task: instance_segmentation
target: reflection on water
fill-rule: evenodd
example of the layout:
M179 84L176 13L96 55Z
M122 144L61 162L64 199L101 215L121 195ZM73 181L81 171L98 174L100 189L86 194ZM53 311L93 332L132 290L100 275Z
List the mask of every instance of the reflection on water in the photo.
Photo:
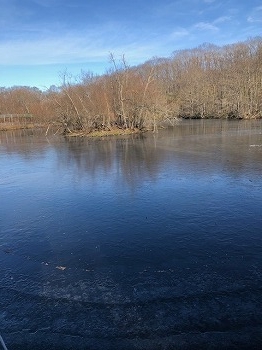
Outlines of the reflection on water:
M262 261L261 213L262 195L262 121L222 121L181 121L173 128L161 130L157 133L98 139L49 137L30 131L0 133L0 183L1 195L0 218L1 332L10 348L18 349L133 349L240 348L259 348L262 343L261 273Z
M17 154L24 158L40 157L51 151L57 156L57 167L74 167L75 175L84 177L88 175L95 179L98 174L112 172L126 182L138 187L145 176L155 178L166 163L168 158L174 167L179 162L201 172L201 169L212 172L214 167L226 168L224 171L240 173L252 165L252 170L256 162L258 171L261 170L262 125L261 121L217 121L202 121L180 122L173 128L162 130L156 134L132 135L128 137L95 139L79 138L72 138L62 139L58 137L44 137L31 130L7 132L0 134L0 144L3 154Z

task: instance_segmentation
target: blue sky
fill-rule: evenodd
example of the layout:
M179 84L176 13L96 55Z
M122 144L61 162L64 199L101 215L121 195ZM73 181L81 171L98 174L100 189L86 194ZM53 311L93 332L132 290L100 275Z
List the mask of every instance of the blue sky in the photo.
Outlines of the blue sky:
M127 61L131 65L139 64L153 57L169 57L173 51L186 48L192 48L207 42L219 45L223 45L245 40L251 37L262 35L262 0L127 0L0 0L0 86L10 86L21 85L36 86L42 89L48 88L52 84L59 85L61 81L60 74L66 70L75 76L80 74L81 70L97 73L104 73L109 66L109 53L111 52L118 58L124 53Z

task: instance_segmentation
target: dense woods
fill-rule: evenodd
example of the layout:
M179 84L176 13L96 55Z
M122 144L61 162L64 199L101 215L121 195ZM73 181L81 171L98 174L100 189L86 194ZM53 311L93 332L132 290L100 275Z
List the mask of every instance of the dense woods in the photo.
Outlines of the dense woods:
M102 75L95 75L91 72L83 72L77 77L73 77L67 72L61 73L61 86L57 87L53 86L48 91L41 91L37 88L27 87L0 88L0 121L2 125L19 123L25 126L31 124L56 125L60 131L65 133L78 132L89 132L94 130L131 129L151 129L156 130L161 123L173 123L176 118L262 118L262 38L258 37L247 41L221 47L209 44L204 44L194 49L183 50L174 52L171 58L155 58L139 66L131 67L127 64L124 56L119 59L110 54L111 69Z

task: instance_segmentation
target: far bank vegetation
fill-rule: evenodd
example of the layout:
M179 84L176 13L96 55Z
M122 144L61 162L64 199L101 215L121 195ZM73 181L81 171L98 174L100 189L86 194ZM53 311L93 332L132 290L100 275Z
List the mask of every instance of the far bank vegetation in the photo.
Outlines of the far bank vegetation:
M42 91L37 88L27 87L0 88L0 130L17 125L28 127L38 125L55 126L59 132L66 134L99 132L106 131L113 134L120 130L156 130L161 123L173 124L177 118L220 118L241 119L262 118L262 38L258 37L240 43L219 47L209 44L204 44L194 49L177 51L169 58L154 58L141 65L132 67L127 64L125 57L117 58L110 54L111 69L103 75L95 75L91 72L82 72L80 76L74 77L67 72L61 73L61 86Z

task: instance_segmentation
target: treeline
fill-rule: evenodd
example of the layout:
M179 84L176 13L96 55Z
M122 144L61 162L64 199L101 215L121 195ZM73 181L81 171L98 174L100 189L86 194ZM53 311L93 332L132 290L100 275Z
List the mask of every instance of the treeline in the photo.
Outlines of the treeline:
M119 60L110 54L111 70L98 76L88 72L74 78L65 71L61 77L62 82L60 87L53 87L43 92L36 88L21 87L1 88L0 93L0 115L32 115L37 123L59 123L64 132L102 130L109 130L115 127L125 129L156 129L159 124L165 122L172 123L177 118L236 118L241 119L262 118L262 38L258 37L247 41L221 47L205 44L193 49L177 51L169 58L156 58L135 67L130 67L126 62L124 56Z

